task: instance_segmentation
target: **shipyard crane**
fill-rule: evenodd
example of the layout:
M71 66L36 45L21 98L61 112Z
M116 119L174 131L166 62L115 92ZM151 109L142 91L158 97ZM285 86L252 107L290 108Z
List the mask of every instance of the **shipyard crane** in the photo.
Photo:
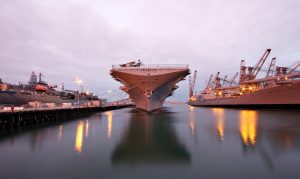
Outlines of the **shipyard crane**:
M238 72L231 78L232 79L228 81L230 87L234 82L239 73Z
M253 70L254 70L252 74L253 74L252 79L255 79L260 70L267 58L270 53L271 49L267 49L259 60L253 68Z
M226 84L228 82L227 77L226 75L223 80L222 78L223 84L222 82L222 86L224 86L226 81Z
M219 76L220 72L217 72L217 73L214 78L213 83L215 84L215 88L220 88L221 86L220 82L221 78Z
M226 82L226 85L231 86L234 82L239 73L237 72L231 79L227 79L227 77L226 75L223 79L221 78L219 79L223 81L222 87L223 86L224 86Z
M296 70L300 65L300 61L298 61L292 65L290 70L289 70L287 74L291 74L296 71Z
M210 87L212 82L213 75L212 73L207 84L206 88L209 88Z
M217 73L214 78L213 80L214 84L219 77L220 72L217 72Z
M189 98L191 98L194 94L194 90L196 78L197 72L195 69L194 74L192 79L190 75L189 81L190 85L189 94Z
M192 94L191 85L192 87L192 78L193 77L189 76L189 98L191 98Z
M271 61L267 72L266 77L269 77L273 75L275 67L276 59L276 57L273 57Z

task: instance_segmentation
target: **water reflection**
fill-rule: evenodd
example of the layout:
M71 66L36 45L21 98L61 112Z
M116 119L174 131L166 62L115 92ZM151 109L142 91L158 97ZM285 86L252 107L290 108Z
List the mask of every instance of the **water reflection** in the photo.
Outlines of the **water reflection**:
M150 115L142 111L136 110L132 110L132 113L128 128L125 132L120 143L116 147L112 154L111 159L113 163L130 163L132 164L141 162L146 163L152 162L156 163L173 162L190 162L190 155L183 145L180 144L177 138L176 133L171 124L172 120L172 114L165 110L161 110L155 114Z
M52 132L53 128L47 128L47 129L40 131L35 131L31 134L30 143L30 144L32 151L35 151L37 149L41 149L43 145L44 142L48 140L50 139L48 138L52 138Z
M59 125L58 128L58 143L61 143L63 132L63 125Z
M242 110L240 111L239 124L239 128L243 143L246 145L250 145L254 146L256 142L257 130L257 113L256 111L246 110Z
M194 109L195 111L195 107L193 106L189 106L189 127L191 130L193 136L195 137L196 133L196 119L195 114L196 116Z
M222 108L212 108L212 110L213 112L216 117L216 124L217 134L222 142L223 140L224 142L224 109Z
M85 139L87 139L89 135L89 122L88 120L82 121L84 120L80 120L77 124L76 126L76 130L75 141L74 148L75 152L80 153L78 154L82 153L82 151L84 143L84 133L85 135Z
M105 114L107 117L107 137L110 138L111 138L112 134L112 126L113 112L111 111L106 112Z
M89 122L90 121L86 120L85 133L86 140L88 138L89 132Z
M23 178L27 176L34 178L87 178L91 177L98 178L187 178L219 178L223 177L230 178L299 178L299 172L297 168L300 164L300 127L299 112L257 110L259 111L229 109L193 108L178 105L150 115L129 108L100 113L81 119L70 120L12 129L0 130L0 169L1 167L0 178Z
M83 121L79 121L77 125L76 133L75 144L74 149L77 153L81 153L82 152L83 140L83 131L84 125Z

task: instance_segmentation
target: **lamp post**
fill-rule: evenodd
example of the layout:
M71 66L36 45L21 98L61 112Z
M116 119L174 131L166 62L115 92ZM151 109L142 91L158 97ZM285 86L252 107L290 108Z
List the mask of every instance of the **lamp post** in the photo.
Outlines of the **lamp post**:
M83 82L81 79L77 78L75 81L78 86L79 86L78 95L78 105L80 108L80 97L79 93L81 85Z

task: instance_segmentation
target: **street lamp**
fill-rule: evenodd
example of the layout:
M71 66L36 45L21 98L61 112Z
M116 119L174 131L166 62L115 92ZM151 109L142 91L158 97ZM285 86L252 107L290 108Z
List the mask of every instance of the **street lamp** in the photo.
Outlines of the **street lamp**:
M81 85L83 82L81 79L77 78L76 79L75 81L76 83L79 87L78 94L78 106L80 106L80 100L79 102L80 98L79 92Z

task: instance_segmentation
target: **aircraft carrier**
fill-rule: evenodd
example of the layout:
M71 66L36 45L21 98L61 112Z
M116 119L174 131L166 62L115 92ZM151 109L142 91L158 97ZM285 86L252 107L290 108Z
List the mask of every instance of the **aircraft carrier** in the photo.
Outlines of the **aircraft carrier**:
M120 88L121 89L128 94L135 104L137 108L150 112L154 110L162 108L164 102L166 98L172 95L174 90L178 88L177 83L185 78L190 72L188 65L143 65L140 61L136 62L135 61L124 64L112 66L111 72L110 73L113 78L123 84Z
M286 108L290 109L293 108L300 109L300 72L296 70L300 65L300 61L299 61L288 67L276 66L275 68L276 57L272 58L268 68L264 69L262 67L270 53L271 49L267 49L258 61L255 66L246 66L244 60L241 61L240 72L235 74L231 79L228 79L226 75L224 78L220 77L219 71L215 76L211 75L206 87L202 90L200 94L194 94L194 88L196 76L196 72L190 84L189 104L195 106L227 107L248 108ZM240 77L238 82L235 81L239 74ZM265 75L261 73L266 72Z

